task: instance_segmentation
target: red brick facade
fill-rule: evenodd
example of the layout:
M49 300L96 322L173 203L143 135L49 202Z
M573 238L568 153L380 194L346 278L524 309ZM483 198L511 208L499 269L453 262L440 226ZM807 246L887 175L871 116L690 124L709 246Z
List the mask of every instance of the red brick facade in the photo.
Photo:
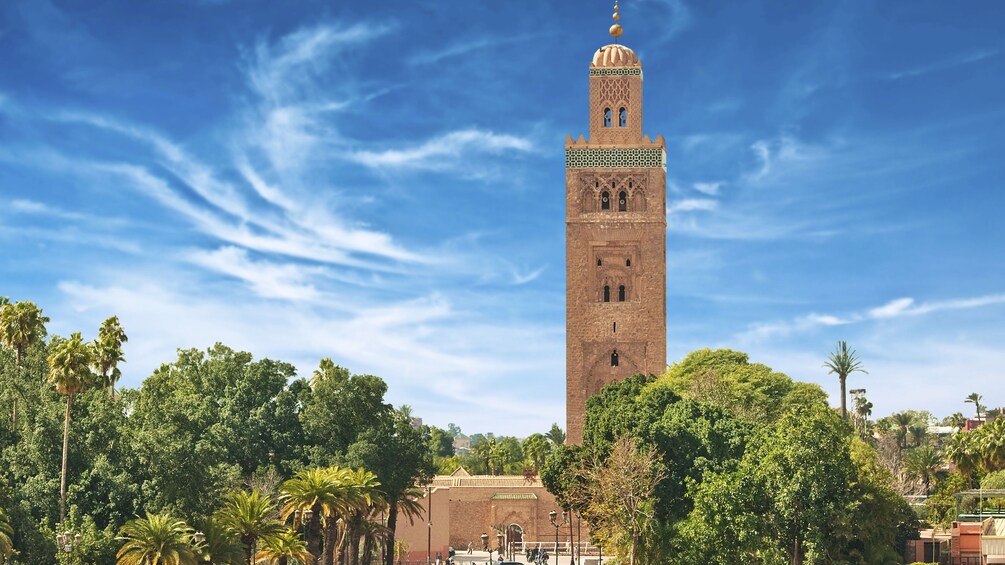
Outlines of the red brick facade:
M590 68L590 141L566 139L567 303L567 442L581 443L586 400L606 384L637 373L660 374L666 367L666 195L665 142L661 135L654 142L642 134L642 67L634 53L622 45L609 45L599 49Z

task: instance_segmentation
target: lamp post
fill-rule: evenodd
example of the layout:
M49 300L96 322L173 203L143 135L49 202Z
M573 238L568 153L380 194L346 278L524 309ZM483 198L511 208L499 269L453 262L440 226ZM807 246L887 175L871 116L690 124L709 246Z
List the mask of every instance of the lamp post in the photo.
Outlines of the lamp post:
M498 531L496 535L497 543L496 551L499 557L503 556L503 534ZM491 552L490 554L490 560L491 558Z
M482 551L489 551L489 559L491 562L491 551L489 548L488 543L489 537L487 533L482 533L480 536L482 543Z
M196 531L193 535L193 541L194 541L196 545L202 544L205 540L206 536L205 535L202 531Z
M563 509L562 514L562 520L560 523L557 519L557 512L553 511L549 512L549 518L551 523L555 528L555 564L558 565L559 561L558 557L559 555L559 547L558 543L559 537L559 530L561 526L565 526L570 524L569 520L568 511ZM571 565L572 559L570 555L570 565Z
M431 565L431 530L432 526L431 517L431 486L427 484L426 492L427 490L427 565Z
M81 534L68 531L61 534L57 534L56 541L58 550L66 555L68 560L70 555L80 544L82 540Z

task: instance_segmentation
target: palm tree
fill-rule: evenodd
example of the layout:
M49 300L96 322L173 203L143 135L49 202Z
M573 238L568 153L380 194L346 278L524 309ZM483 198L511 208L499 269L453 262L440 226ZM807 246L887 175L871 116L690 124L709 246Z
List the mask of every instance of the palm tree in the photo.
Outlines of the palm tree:
M846 399L846 380L849 374L856 372L869 373L863 369L855 351L849 350L845 341L839 341L836 345L835 351L829 355L829 359L823 366L830 369L829 373L834 373L838 375L841 391L841 404L842 418L847 418Z
M891 416L892 421L897 425L897 432L898 444L903 448L907 448L907 443L906 442L910 427L914 420L910 413L906 412L899 412L901 413L896 413Z
M277 512L275 505L270 497L261 493L256 488L249 492L239 491L232 493L226 497L223 507L217 512L216 517L225 528L239 537L241 542L245 546L246 564L253 565L257 542L262 538L267 538L282 532L284 528L276 518Z
M952 435L945 452L946 456L957 468L962 473L968 476L981 466L981 458L979 452L979 447L974 440L975 434L972 432L958 432Z
M13 544L12 539L14 532L7 515L1 507L0 510L0 564L6 563L7 559L13 554Z
M547 439L551 440L554 445L562 445L565 443L566 435L564 431L559 427L557 423L553 423L551 427L548 432L544 434Z
M119 322L117 316L112 316L104 321L99 330L98 338L93 342L94 356L94 362L98 373L102 378L104 388L109 389L111 395L114 396L114 386L122 374L117 365L125 360L121 345L129 340Z
M983 396L975 392L967 396L964 403L973 403L975 406L977 420L981 422L981 410L985 407L980 403Z
M147 514L145 518L137 518L126 523L121 529L117 539L124 541L116 556L116 565L197 565L197 559L191 544L192 530L184 521L167 514Z
M255 557L256 563L268 565L288 565L295 563L307 565L313 564L315 560L312 554L308 551L305 543L296 531L286 530L264 539L263 550L258 551Z
M46 336L45 324L50 321L34 303L27 301L22 301L11 304L5 296L0 301L0 342L15 351L16 371L21 372L24 351L34 343ZM13 429L17 428L18 413L17 392L15 392L11 416Z
M57 344L48 359L50 367L49 380L55 387L58 393L66 396L66 405L64 426L60 491L60 525L65 519L65 508L68 438L71 414L71 408L73 397L87 388L93 380L93 375L90 370L92 362L91 349L83 342L80 332L72 333L70 340L64 340Z
M543 434L535 433L525 439L522 446L523 451L534 467L535 473L538 473L548 455L552 448L552 444Z
M309 552L318 557L322 550L322 527L327 534L326 525L339 519L348 510L347 490L343 480L345 470L335 467L302 469L292 478L283 483L280 488L280 498L282 502L281 519L285 521L293 517L293 525L295 529L306 526L308 546ZM304 516L310 516L304 525ZM317 534L312 538L311 533ZM326 544L332 543L329 539Z
M927 428L923 425L911 425L908 430L911 437L916 447L921 445L927 435Z
M204 538L196 547L202 561L212 563L216 565L241 565L245 560L245 553L244 548L236 536L212 516L194 523L197 529L203 534Z
M966 420L965 416L962 413L958 412L951 415L946 419L946 423L951 426L958 429L962 428L965 424Z
M937 451L931 446L927 446L917 448L910 453L907 459L907 470L908 476L914 479L922 481L924 488L924 494L927 496L930 492L930 484L942 464L943 460Z

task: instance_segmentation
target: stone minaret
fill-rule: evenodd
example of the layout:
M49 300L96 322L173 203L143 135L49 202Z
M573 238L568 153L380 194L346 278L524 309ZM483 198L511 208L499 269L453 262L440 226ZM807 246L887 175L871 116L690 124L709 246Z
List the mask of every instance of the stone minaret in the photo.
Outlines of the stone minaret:
M637 373L658 374L666 368L666 157L664 137L659 136L653 141L642 134L642 65L634 52L621 44L605 45L595 53L589 69L590 92L589 107L590 140L567 138L566 145L567 407L567 442L581 444L586 401L606 384ZM616 38L622 34L617 21L610 32Z

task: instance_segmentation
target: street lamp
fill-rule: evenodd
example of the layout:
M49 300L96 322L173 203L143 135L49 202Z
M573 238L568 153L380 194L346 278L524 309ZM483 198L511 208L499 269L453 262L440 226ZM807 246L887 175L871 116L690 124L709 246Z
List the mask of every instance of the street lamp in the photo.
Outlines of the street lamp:
M558 547L559 533L560 526L566 526L570 524L569 520L568 511L563 509L562 514L562 520L560 523L557 519L557 512L553 511L549 512L549 518L551 523L555 528L555 564L558 565L559 545ZM571 554L570 557L570 565L572 562Z
M496 537L497 541L497 545L496 550L500 560L503 553L503 535L501 532L497 532ZM490 558L491 560L491 553Z
M204 533L200 531L196 531L193 535L193 540L194 540L196 544L201 544L204 540L205 542L205 537L206 537Z
M488 545L489 535L483 532L480 536L482 543L482 551L489 551L489 559L491 562L491 552Z
M81 534L68 531L61 534L57 534L56 541L58 549L68 556L79 546L82 540Z

